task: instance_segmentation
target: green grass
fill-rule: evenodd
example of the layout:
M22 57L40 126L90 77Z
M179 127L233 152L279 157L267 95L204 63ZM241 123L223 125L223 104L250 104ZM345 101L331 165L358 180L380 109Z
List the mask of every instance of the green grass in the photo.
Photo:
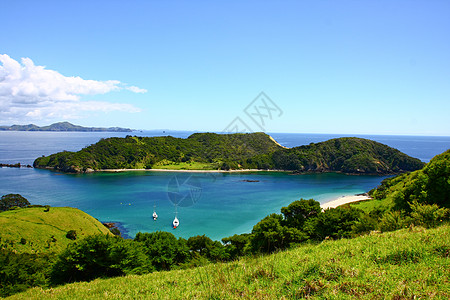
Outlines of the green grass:
M218 165L218 164L211 163L195 162L183 162L179 163L164 161L165 162L160 162L154 165L153 168L157 169L178 170L217 170L219 166Z
M387 199L381 200L374 199L370 200L366 200L350 203L349 205L355 208L361 209L367 213L376 209L386 208L387 207L391 207L392 205L391 201L385 200Z
M110 234L109 230L93 217L75 208L65 207L52 207L46 212L44 207L32 207L0 212L0 247L12 249L20 253L58 252L66 247L72 241L65 236L69 230L75 230L78 239L94 234ZM20 243L22 238L24 239L24 244Z
M11 299L235 299L239 298L250 299L407 299L450 299L450 225L444 225L436 229L427 230L418 227L382 234L373 234L353 239L346 239L335 241L325 241L317 245L304 245L294 249L272 255L253 258L243 258L236 262L212 264L198 268L155 273L139 276L129 276L110 279L99 279L89 282L71 284L51 289L34 288L24 293L12 296Z

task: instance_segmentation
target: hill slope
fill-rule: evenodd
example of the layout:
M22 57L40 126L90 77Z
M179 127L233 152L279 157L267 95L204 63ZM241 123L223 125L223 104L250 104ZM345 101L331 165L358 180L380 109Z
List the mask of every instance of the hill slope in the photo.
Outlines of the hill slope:
M383 200L389 205L393 206L398 209L409 209L409 203L416 201L423 204L436 204L442 207L450 207L450 149L443 153L434 157L423 169L384 180L380 186L370 192L371 196L377 200Z
M45 207L29 207L13 210L5 211L0 213L0 248L12 249L19 253L58 252L66 248L66 246L73 241L65 236L69 230L75 230L78 239L95 234L111 234L107 228L97 220L91 216L75 208L65 207L51 207L47 212Z
M331 171L355 174L391 174L420 169L424 166L424 163L403 153L398 150L388 146L371 140L360 138L338 138L323 142L276 151L275 153L271 154L268 160L271 168L296 171L301 172L327 172Z
M193 269L154 273L141 276L128 276L82 283L75 283L51 289L34 288L24 293L15 295L10 299L47 299L51 298L66 299L134 299L141 298L164 299L238 299L278 299L282 298L295 299L303 298L318 299L421 299L448 299L450 295L450 225L445 225L435 229L426 230L419 227L381 234L374 234L349 240L325 241L318 245L305 245L282 253L256 258L244 258L236 262L215 264Z
M263 133L237 134L196 133L185 139L169 137L141 137L111 138L102 140L95 144L76 152L62 152L35 159L34 166L38 168L45 168L74 173L106 169L141 169L145 168L184 169L260 169L289 170L299 172L336 172L366 174L393 174L420 169L424 164L419 160L408 156L395 149L370 140L358 138L345 138L333 139L325 142L287 149L282 147L269 136Z
M269 153L282 148L271 140L269 136L263 133L241 134L232 134L196 133L186 139L170 137L139 137L113 138L103 139L92 145L77 152L63 152L36 159L34 166L38 168L51 168L66 172L80 172L88 170L115 169L164 168L169 168L175 164L181 169L216 169L220 167L225 168L233 167L237 168L252 156Z

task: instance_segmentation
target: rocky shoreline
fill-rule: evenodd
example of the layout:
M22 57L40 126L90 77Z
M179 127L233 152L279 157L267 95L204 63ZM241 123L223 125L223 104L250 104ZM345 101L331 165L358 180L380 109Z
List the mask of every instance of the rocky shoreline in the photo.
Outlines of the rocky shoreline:
M12 168L32 168L34 167L28 164L26 165L20 163L12 164L0 163L0 167L3 168L3 167Z

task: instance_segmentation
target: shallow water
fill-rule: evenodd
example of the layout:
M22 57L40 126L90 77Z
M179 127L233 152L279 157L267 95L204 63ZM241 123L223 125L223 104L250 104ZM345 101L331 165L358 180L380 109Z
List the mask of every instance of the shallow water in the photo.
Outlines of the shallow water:
M11 193L18 193L24 196L33 204L76 207L88 213L103 222L120 222L132 238L138 231L151 231L160 230L171 231L177 236L186 237L204 234L214 239L219 239L238 233L249 232L256 223L270 213L279 213L281 207L301 198L313 198L322 203L341 196L365 192L377 186L384 177L372 176L351 176L330 173L326 174L294 175L272 172L242 173L191 173L145 172L103 173L76 175L63 174L45 170L29 169L0 168L0 195ZM4 132L0 132L0 163L31 163L36 157L64 150L78 150L105 137L112 136L124 136L130 133ZM417 153L424 162L449 147L450 137L394 137L378 136L378 139L390 140L391 145L411 155ZM284 146L294 146L328 139L335 136L325 135L280 134L272 134ZM169 135L187 137L191 132L145 132L140 135ZM170 227L175 214L176 210L181 225L175 230ZM159 217L157 221L153 221L151 216L155 207Z

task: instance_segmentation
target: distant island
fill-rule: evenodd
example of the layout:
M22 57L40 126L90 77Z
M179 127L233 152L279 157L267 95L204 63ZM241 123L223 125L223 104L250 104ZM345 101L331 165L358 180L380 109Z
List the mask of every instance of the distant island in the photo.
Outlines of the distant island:
M162 137L146 137L128 136L124 138L111 138L103 139L96 143L77 152L70 152L66 151L38 158L34 161L34 167L72 173L81 173L110 170L145 169L183 170L220 170L224 171L237 170L267 170L290 171L296 173L335 172L350 174L396 174L419 169L423 167L424 163L386 145L371 140L359 138L342 138L332 139L324 142L291 148L285 148L280 145L268 135L261 133L235 134L195 133L185 139L168 136Z
M132 130L128 128L114 127L105 128L97 127L85 127L77 125L72 124L68 122L59 122L50 125L41 127L33 124L23 125L0 126L0 131L46 131L63 132L67 132L71 131L76 132L132 132Z

